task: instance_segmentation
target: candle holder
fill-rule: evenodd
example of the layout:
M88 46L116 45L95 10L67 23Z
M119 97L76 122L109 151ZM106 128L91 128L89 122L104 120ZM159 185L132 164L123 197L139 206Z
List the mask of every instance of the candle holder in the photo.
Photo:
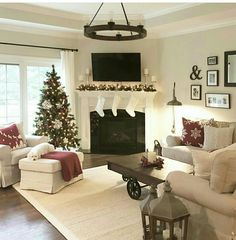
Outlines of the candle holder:
M148 81L149 71L146 67L144 70L145 83L146 85Z
M88 85L89 84L90 70L88 67L85 72L86 78L86 84Z

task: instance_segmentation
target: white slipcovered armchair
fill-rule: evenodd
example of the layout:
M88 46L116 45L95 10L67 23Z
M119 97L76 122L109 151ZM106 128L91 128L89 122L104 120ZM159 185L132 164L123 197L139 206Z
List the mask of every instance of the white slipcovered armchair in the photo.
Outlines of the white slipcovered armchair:
M20 171L18 165L19 160L26 157L31 148L36 145L44 142L48 142L48 138L44 136L26 136L25 138L24 136L26 143L26 147L18 149L12 150L9 145L4 145L0 144L0 187L6 187L11 185L19 181L20 181ZM18 129L21 135L23 136L22 128L20 124L17 124Z

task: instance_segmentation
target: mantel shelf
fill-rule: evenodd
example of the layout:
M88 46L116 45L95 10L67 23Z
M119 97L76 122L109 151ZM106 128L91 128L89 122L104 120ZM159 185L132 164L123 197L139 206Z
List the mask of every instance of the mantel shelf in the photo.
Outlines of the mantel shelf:
M144 91L96 91L86 91L76 90L76 92L79 96L80 97L96 97L100 95L102 95L104 97L113 97L117 94L122 97L128 97L132 95L136 95L135 96L144 98L147 97L154 97L157 93L157 91L150 92Z

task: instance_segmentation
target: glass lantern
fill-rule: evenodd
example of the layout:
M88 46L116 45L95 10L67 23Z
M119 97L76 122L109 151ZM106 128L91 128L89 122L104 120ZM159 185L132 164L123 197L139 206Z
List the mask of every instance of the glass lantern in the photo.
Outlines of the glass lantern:
M156 186L155 185L151 185L150 192L150 194L141 202L140 207L142 219L143 231L143 238L144 240L148 240L151 239L150 229L149 216L149 204L152 200L157 198Z
M150 201L149 206L149 220L151 240L156 240L160 239L165 240L187 240L187 235L188 219L190 215L187 209L184 204L171 193L170 183L167 180L165 183L163 195L159 198L154 199ZM158 222L159 228L157 225ZM156 230L159 229L159 231Z

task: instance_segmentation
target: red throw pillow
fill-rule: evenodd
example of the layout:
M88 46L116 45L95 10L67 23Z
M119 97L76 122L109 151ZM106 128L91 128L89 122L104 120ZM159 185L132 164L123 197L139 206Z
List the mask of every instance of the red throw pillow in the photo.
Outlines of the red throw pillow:
M25 147L25 145L21 136L20 135L17 127L16 124L13 124L5 128L0 129L0 144L7 145L8 145L13 149L15 149Z
M187 145L202 147L203 146L204 138L204 129L203 125L201 125L199 121L194 121L183 118L182 117L183 127L182 134L181 141L182 139L182 144Z

